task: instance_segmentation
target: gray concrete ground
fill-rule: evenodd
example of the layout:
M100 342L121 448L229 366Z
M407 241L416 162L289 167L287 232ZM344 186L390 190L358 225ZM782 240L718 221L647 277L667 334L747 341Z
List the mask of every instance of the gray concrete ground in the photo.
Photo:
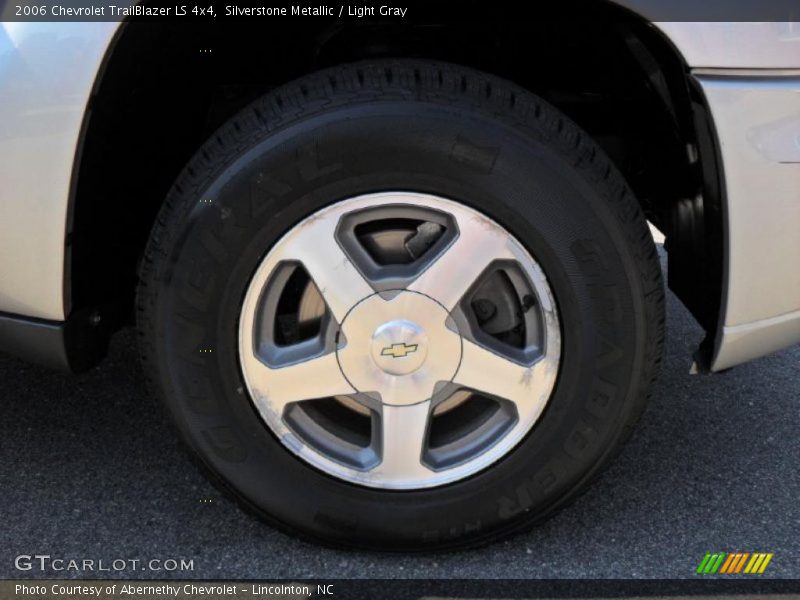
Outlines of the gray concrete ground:
M690 578L706 551L773 551L774 557L763 577L800 578L800 346L716 376L689 376L690 355L702 332L673 295L669 296L666 359L649 407L630 443L604 476L579 500L533 532L478 550L428 556L404 556L336 551L303 543L263 525L220 496L186 458L163 419L161 408L146 392L136 360L133 331L124 331L113 340L109 358L95 371L76 377L56 374L9 357L0 357L0 384L3 417L0 426L0 577L61 577L81 574L16 570L14 558L25 553L94 560L183 558L194 560L194 571L172 574L180 578L314 578L345 577L408 578ZM162 577L165 573L123 572L116 577Z

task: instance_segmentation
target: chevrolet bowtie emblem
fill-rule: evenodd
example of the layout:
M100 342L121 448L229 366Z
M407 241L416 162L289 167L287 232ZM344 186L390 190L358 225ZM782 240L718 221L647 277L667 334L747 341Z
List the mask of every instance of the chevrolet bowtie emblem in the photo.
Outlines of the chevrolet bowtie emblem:
M418 345L416 344L395 343L388 347L382 349L381 354L383 356L391 356L395 358L401 358L406 356L409 354L417 351Z

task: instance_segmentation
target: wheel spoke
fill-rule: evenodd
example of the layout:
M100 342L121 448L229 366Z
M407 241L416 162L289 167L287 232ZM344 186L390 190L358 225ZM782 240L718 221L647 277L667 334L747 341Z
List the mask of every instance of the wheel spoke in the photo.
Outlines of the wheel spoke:
M553 374L547 372L548 367L546 361L539 361L530 366L521 365L480 346L469 340L463 338L462 363L453 381L457 384L493 396L508 400L520 406L525 406L540 401L540 395L548 396L550 389L549 383Z
M272 369L254 357L247 371L249 383L256 403L260 407L282 414L286 405L291 402L329 397L337 395L349 395L355 392L343 376L334 353L329 353L308 360Z
M374 470L375 474L390 479L405 480L428 476L432 473L429 468L422 464L421 459L426 440L431 405L430 400L410 406L393 406L383 405L381 409L381 462Z
M458 220L459 234L452 244L409 286L409 290L423 293L437 300L448 310L453 310L467 291L493 261L503 259L513 259L514 255L509 248L507 234L491 222L478 216L463 217Z
M322 217L308 221L300 225L291 237L284 241L280 250L282 260L298 260L305 268L318 289L338 324L342 322L348 310L361 300L370 295L374 291L344 252L334 237L337 219Z

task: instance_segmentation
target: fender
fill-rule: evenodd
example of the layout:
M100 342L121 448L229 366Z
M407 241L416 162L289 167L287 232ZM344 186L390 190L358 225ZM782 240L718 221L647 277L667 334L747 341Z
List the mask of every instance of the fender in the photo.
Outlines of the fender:
M800 24L783 22L692 22L663 19L678 14L691 18L692 1L674 0L670 4L678 12L666 14L662 0L617 0L617 4L652 22L673 44L706 96L723 151L727 196L723 203L726 255L719 330L710 333L712 349L698 368L718 371L800 340L800 273L789 261L800 254L798 198L800 194L799 162L793 145L784 143L791 131L792 103L800 86ZM115 22L71 23L14 22L0 24L0 118L5 134L0 137L0 178L3 200L3 218L0 224L0 317L8 326L0 328L0 348L18 348L27 327L47 326L46 340L68 338L57 334L71 320L70 328L95 327L98 315L73 311L70 284L70 253L74 188L80 163L82 137L91 114L92 98L123 25ZM746 97L762 110L753 123L741 121L731 100ZM752 2L710 3L726 15L756 11ZM758 166L757 183L745 184L735 174ZM767 156L752 154L751 133L772 153ZM755 3L760 9L780 12L787 3L779 1ZM756 259L765 251L760 230L770 237L769 264ZM60 363L71 352L51 352L51 362ZM42 353L41 348L23 344L30 358Z

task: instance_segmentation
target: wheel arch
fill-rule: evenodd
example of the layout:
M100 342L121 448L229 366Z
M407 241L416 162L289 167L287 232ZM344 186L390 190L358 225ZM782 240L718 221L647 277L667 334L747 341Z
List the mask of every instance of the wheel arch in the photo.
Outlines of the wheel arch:
M132 308L137 266L160 204L183 166L206 138L231 115L267 90L322 67L364 58L409 56L449 61L501 75L544 97L589 132L617 164L635 191L648 218L666 234L671 266L669 283L713 339L718 326L722 292L723 231L722 210L724 191L711 119L702 96L678 50L654 26L628 10L606 2L597 9L599 19L568 20L569 8L564 6L563 19L541 23L436 24L416 23L400 26L360 22L355 25L287 27L266 31L263 25L246 25L247 29L194 24L178 28L168 23L125 23L117 30L96 80L84 121L70 200L65 269L65 303L75 313L100 315L110 330L124 322ZM623 106L614 106L625 94L634 100ZM603 80L624 86L615 92Z

